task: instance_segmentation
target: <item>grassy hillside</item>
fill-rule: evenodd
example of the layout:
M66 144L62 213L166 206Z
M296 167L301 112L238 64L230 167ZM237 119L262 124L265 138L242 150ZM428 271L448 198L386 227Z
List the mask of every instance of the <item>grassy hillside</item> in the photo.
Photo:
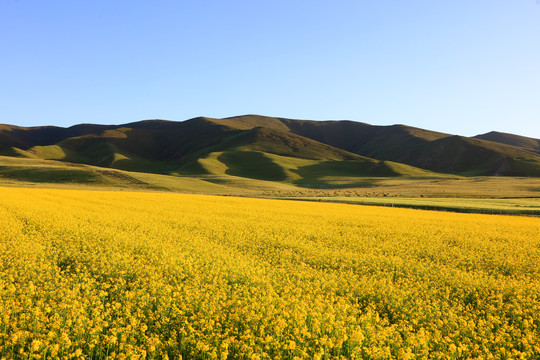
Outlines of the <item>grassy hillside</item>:
M32 159L16 159L8 157L0 156L0 179L4 182L10 181L15 182L44 183L82 184L101 185L108 185L117 184L123 180L127 180L128 176L122 176L120 173L116 174L111 171L93 169L83 165L73 164L68 164L61 162Z
M531 138L512 134L493 131L488 133L475 136L474 138L484 140L515 146L523 148L540 152L540 139Z
M149 120L120 125L104 125L82 124L67 128L49 127L26 128L8 125L0 125L0 155L53 160L131 171L164 174L200 175L207 174L223 174L256 179L287 182L297 181L305 186L326 177L403 176L433 176L433 172L471 176L483 175L540 176L540 155L536 149L535 139L519 137L509 134L499 135L491 133L490 139L504 138L498 142L483 140L479 138L466 138L402 125L376 126L350 121L319 121L299 120L253 115L247 115L223 119L200 117L181 122L158 120ZM315 164L297 166L280 165L280 161L267 160L275 155L298 159L318 160ZM214 153L221 153L221 159L215 159Z
M432 171L470 176L475 175L540 176L540 157L534 148L537 144L534 139L525 138L508 134L506 143L502 141L497 143L476 138L468 138L421 129L403 125L376 126L350 121L319 121L297 120L249 115L224 119L208 119L214 123L244 129L252 129L265 124L266 128L282 132L285 126L291 133L350 152L375 159L386 160L407 164Z
M403 155L400 160L420 167L437 171L460 174L469 176L488 175L529 176L540 176L540 157L522 149L506 145L475 139L458 136L451 136L436 140L413 149L407 154Z
M399 172L381 171L377 161L289 132L266 127L255 127L247 129L247 121L232 120L234 126L225 126L226 120L221 121L205 118L196 118L185 122L147 122L128 124L114 129L108 128L97 134L88 134L64 139L55 144L34 146L26 150L11 148L11 152L17 152L19 156L29 156L45 159L65 161L132 171L175 174L224 174L264 180L279 181L298 180L304 173L319 172L327 168L331 171L330 176L336 173L331 165L318 166L316 170L301 169L292 177L286 166L284 171L280 165L275 165L261 153L302 159L323 160L327 162L338 161L358 161L376 165L365 166L354 174L375 176L380 175L398 175ZM216 170L215 165L206 164L213 158L210 154L217 152L222 153L218 163L225 164L226 170ZM350 176L350 171L345 168L344 176ZM252 125L261 125L257 117Z
M165 175L141 172L125 171L107 168L49 160L0 156L0 186L29 186L69 188L81 188L150 190L210 194L245 195L256 195L262 192L293 191L297 188L288 184L250 179L229 175L224 172L204 175L190 176L181 176Z
M104 131L107 129L113 129L117 126L111 125L81 124L66 128L51 126L27 127L22 127L10 125L0 125L0 152L4 151L12 147L19 148L25 150L33 146L40 145L51 145L68 138L73 137L90 134L96 134Z
M269 129L289 132L341 149L366 156L375 157L385 154L396 154L402 151L404 145L421 144L451 135L401 125L387 126L373 126L368 124L352 121L322 121L296 120L255 115L245 115L223 119L208 119L213 123L244 130L262 127Z
M327 144L359 154L380 159L390 160L398 156L408 149L414 146L423 144L450 135L400 125L388 126L374 126L366 124L349 121L326 121L322 122L306 121L299 122L293 121L288 121L291 131Z
M243 141L245 145L237 148L241 150L251 150L268 152L279 155L296 157L306 159L344 160L365 159L365 158L356 154L318 142L308 138L285 132L278 130L274 130L258 127L251 130L244 132L239 140Z
M288 183L303 187L316 188L328 188L353 187L363 182L362 177L393 177L397 176L420 177L435 177L440 175L411 166L385 161L381 161L360 157L350 160L309 159L278 155L264 152L241 150L230 150L221 152L213 152L180 170L178 174L185 175L198 173L220 175L230 175L255 179Z

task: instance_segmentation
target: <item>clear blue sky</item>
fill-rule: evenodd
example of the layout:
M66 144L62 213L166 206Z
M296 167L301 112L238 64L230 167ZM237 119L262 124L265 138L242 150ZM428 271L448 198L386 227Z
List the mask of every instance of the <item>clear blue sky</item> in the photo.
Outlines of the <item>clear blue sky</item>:
M68 126L82 122L116 124L155 118L182 120L197 116L224 117L251 113L302 119L349 119L380 125L399 123L466 136L497 130L540 138L540 4L538 0L356 0L352 1L286 0L169 1L161 0L0 0L0 122L26 126L47 125Z

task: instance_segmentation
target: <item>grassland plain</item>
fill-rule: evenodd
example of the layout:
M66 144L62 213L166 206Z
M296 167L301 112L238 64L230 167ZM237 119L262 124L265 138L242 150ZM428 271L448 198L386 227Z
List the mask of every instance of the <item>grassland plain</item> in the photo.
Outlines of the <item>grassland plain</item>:
M333 196L331 197L302 197L284 198L291 200L298 200L321 201L368 205L380 205L394 207L401 207L431 210L460 212L473 213L514 215L525 215L540 216L540 199L534 198L509 198L501 199L479 198L429 198L375 197L354 197L350 196L346 197Z
M540 357L540 222L539 218L459 214L337 204L158 193L9 188L0 188L0 358L51 359L391 359L530 359Z

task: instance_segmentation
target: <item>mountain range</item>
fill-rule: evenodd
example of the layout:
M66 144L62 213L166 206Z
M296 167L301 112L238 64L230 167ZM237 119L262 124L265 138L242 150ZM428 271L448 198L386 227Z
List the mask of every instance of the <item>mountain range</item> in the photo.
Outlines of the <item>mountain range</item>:
M376 126L354 121L310 121L252 115L246 115L222 119L199 117L184 121L148 120L118 125L80 124L66 128L53 126L33 127L22 127L11 125L0 125L0 156L61 161L132 171L175 175L224 174L262 180L283 181L306 186L319 182L330 176L354 177L403 176L436 176L442 174L469 176L490 176L494 175L540 177L540 140L506 133L491 132L473 137L458 136L402 125Z

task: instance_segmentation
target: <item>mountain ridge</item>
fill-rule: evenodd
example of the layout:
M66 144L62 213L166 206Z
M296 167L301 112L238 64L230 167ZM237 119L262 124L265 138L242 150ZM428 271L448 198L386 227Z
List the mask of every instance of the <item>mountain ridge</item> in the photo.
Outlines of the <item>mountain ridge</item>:
M473 138L496 142L505 144L518 146L531 149L536 151L540 153L540 139L537 139L514 134L507 133L495 131L492 131L487 133L474 136Z
M408 165L406 174L429 172L464 175L540 176L540 140L512 134L491 132L473 137L458 136L399 124L386 126L374 125L348 120L313 121L254 115L242 115L226 118L197 117L183 121L161 120L143 120L118 125L78 124L66 128L53 126L21 127L13 125L0 125L0 155L65 161L127 170L179 175L196 171L227 171L255 178L261 178L256 166L247 166L250 161L259 161L288 175L272 176L268 175L268 179L280 178L298 181L296 174L306 174L301 168L305 160L318 161L320 165L312 164L310 169L317 169L318 176L326 171L333 174L340 168L345 176L397 176L404 175L390 169L392 163ZM294 165L282 157L298 159ZM343 162L340 166L330 165L334 162Z

